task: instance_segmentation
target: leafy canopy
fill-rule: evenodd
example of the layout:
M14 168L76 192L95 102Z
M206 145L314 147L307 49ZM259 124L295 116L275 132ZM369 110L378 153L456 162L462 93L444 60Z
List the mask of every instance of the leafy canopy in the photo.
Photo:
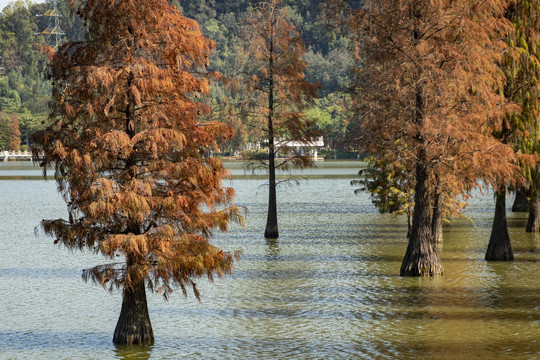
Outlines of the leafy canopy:
M34 155L45 169L53 166L58 187L68 205L69 219L46 220L42 222L43 229L60 243L70 248L81 249L88 248L111 259L124 258L125 262L105 264L86 270L83 276L111 288L129 287L146 279L149 288L167 297L176 285L186 291L186 286L192 286L198 296L193 279L204 275L212 279L215 274L222 276L232 270L233 257L210 245L208 240L214 228L226 230L230 219L241 221L238 210L232 203L234 190L221 186L221 180L228 175L219 159L206 156L209 151L216 149L218 140L231 134L228 127L218 123L202 123L198 117L209 109L199 98L209 93L211 79L220 79L219 74L212 74L205 71L213 43L202 35L196 22L185 17L165 0L90 0L81 2L71 2L71 9L89 25L86 41L65 43L56 53L49 50L52 91L50 126L35 137Z

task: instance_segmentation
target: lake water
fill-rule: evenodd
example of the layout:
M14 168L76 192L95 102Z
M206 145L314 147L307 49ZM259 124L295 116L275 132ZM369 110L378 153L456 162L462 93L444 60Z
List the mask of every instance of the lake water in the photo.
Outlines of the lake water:
M0 359L368 359L540 359L540 236L525 233L526 214L507 213L516 261L507 263L486 263L483 258L489 237L494 205L492 193L475 198L466 213L470 220L454 220L444 228L444 244L439 249L445 268L445 276L435 279L399 277L399 269L406 246L406 220L402 217L378 214L367 194L354 195L350 181L361 167L361 163L324 161L305 173L308 180L278 190L280 239L269 243L263 237L266 214L267 191L262 178L243 171L240 163L227 163L236 178L230 183L237 191L237 204L247 207L246 230L235 225L227 234L216 233L212 242L226 251L242 251L234 275L211 284L204 280L199 281L202 303L177 291L167 303L158 295L149 295L149 309L156 341L152 347L118 347L112 344L112 336L121 307L121 293L109 293L100 287L81 280L81 270L107 260L90 253L72 252L52 244L52 239L35 235L34 229L42 219L65 217L66 210L53 181L38 180L41 172L27 163L0 163L0 297Z

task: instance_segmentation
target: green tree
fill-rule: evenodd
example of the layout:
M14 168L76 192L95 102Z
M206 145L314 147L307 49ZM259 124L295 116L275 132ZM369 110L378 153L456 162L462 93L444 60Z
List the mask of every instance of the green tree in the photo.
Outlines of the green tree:
M233 257L210 245L209 239L215 227L225 231L231 219L241 220L237 208L232 205L233 189L222 187L221 182L226 173L220 160L203 155L217 148L216 141L229 135L230 129L222 124L200 122L199 115L208 112L208 107L197 99L210 93L210 78L219 78L219 74L207 74L205 68L213 43L202 35L196 22L185 17L165 0L90 1L77 3L74 11L89 25L87 39L82 42L67 42L55 53L50 50L51 65L49 71L52 88L50 126L35 136L34 158L45 168L54 168L58 187L67 203L69 219L43 220L42 225L45 232L70 249L89 249L116 261L84 270L83 279L90 279L110 289L121 289L123 293L122 308L113 339L114 343L151 344L154 338L147 307L146 288L167 298L177 285L185 292L189 286L199 296L194 279L205 275L211 279L231 272ZM126 262L117 262L118 256Z
M11 3L5 7L0 15L1 20L0 25L0 47L3 49L1 62L5 71L21 69L27 64L36 56L33 45L36 40L36 34L38 30L35 21L35 16L29 11L30 3L19 0Z
M352 55L349 49L349 41L345 38L341 38L336 41L331 42L328 52L318 51L313 47L309 47L304 59L308 64L306 71L306 78L310 81L316 82L322 84L322 94L328 94L347 90L350 80L350 68L355 64Z
M21 142L23 146L27 146L32 144L32 138L33 134L45 128L45 124L47 121L47 114L32 114L29 110L25 110L18 113L17 114L19 121L19 126L21 134Z
M414 181L410 172L403 168L394 168L388 164L373 157L369 157L364 160L367 162L367 167L359 172L361 179L351 180L351 185L362 187L355 189L355 194L364 191L369 191L371 196L372 203L377 207L380 213L391 213L397 215L406 214L408 221L408 228L407 237L410 237L412 222L414 187L411 183Z
M0 150L8 150L9 144L9 116L7 113L0 111Z
M309 118L316 119L316 127L324 137L325 145L335 149L343 146L346 141L348 120L350 116L347 106L350 102L350 96L345 93L340 93L336 92L315 100L315 106L307 110L306 114Z
M540 91L537 86L540 78L540 43L538 39L540 28L537 10L540 4L537 0L519 0L510 5L507 15L513 26L507 37L509 48L506 52L501 65L505 72L507 80L504 90L506 97L520 105L520 110L509 115L505 120L502 131L497 135L523 153L533 155L537 154L540 150L539 134L538 130L540 111ZM529 220L527 226L527 231L537 231L540 227L540 212L536 210L540 203L540 176L536 165L524 162L521 165L529 186L530 201L529 208ZM505 234L503 240L495 237L488 247L486 258L493 260L501 260L512 259L512 251L509 238L506 234L507 230L496 232L494 228L492 237L501 232ZM501 202L504 194L501 190ZM504 214L498 215L501 219Z
M4 78L4 79L0 78L0 111L12 113L18 111L21 105L21 100L19 95L17 91L10 88L8 80Z

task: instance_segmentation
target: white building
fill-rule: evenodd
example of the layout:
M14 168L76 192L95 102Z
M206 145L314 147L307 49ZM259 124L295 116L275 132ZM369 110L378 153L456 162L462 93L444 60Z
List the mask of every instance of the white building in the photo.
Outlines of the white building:
M285 148L289 154L297 154L303 156L311 156L314 160L318 160L318 150L324 147L324 140L322 136L313 139L312 141L301 141L281 139L273 139L276 147L276 155L281 148Z

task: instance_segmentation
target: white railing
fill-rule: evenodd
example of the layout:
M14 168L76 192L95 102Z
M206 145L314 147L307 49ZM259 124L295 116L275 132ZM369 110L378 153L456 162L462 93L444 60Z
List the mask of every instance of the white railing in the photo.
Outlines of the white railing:
M0 151L0 161L19 160L31 160L32 156L31 152L27 151Z

